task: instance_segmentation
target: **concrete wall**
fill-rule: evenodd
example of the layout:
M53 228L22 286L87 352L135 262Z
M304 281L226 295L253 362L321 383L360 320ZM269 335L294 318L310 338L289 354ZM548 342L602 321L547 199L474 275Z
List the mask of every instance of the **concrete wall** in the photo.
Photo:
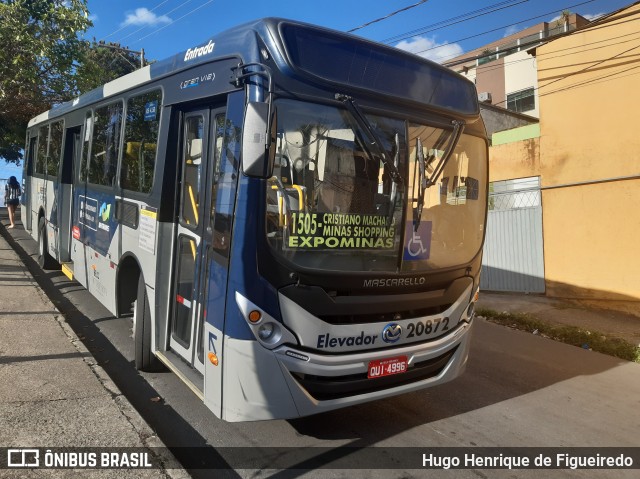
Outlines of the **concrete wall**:
M509 111L504 108L498 107L483 103L480 103L480 112L483 119L488 136L491 138L494 133L512 129L527 125L536 124L538 123L538 119L530 116Z
M532 139L538 139L540 136L540 127L539 123L532 124L509 130L497 132L492 135L492 146L498 146L504 144L517 142Z
M537 97L537 88L538 86L536 64L536 58L525 51L521 51L505 57L505 68L504 72L505 82L505 96L509 94L529 88L534 88L535 102L535 109L521 112L529 115L539 117L539 100ZM506 108L506 102L503 106Z
M492 105L499 105L506 108L505 86L504 67L504 62L505 58L501 58L483 65L476 69L476 75L475 82L478 93L487 92L492 93Z
M635 44L621 43L620 38L637 34L640 4L620 11L618 20L606 22L539 47L537 52L541 129L539 162L543 188L554 187L543 191L546 291L549 295L605 299L640 300L640 136L637 122L632 121L640 109L639 71L640 51L630 49Z
M540 161L540 138L531 138L525 140L493 146L489 150L490 165L489 163L490 182L512 179L536 176L540 175L541 166Z

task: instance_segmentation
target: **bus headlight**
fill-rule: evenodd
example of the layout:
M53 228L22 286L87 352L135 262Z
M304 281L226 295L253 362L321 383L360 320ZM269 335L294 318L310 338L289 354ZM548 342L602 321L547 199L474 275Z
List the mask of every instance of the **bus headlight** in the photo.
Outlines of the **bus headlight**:
M258 330L258 335L261 340L266 341L267 341L274 336L276 330L276 326L272 323L268 322L270 323L265 323L260 326Z
M261 308L260 308L236 291L236 302L245 320L257 341L263 346L268 349L274 349L283 344L298 345L298 341L292 332Z

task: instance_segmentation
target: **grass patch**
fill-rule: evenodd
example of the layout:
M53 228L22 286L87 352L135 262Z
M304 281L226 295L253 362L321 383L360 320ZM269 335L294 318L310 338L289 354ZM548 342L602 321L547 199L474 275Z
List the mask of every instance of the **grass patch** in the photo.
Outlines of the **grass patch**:
M510 313L504 312L500 313L490 309L482 308L476 308L476 315L481 316L489 321L516 329L526 331L569 344L634 362L640 363L640 347L636 346L621 338L611 337L595 331L590 331L574 326L552 324L525 313Z

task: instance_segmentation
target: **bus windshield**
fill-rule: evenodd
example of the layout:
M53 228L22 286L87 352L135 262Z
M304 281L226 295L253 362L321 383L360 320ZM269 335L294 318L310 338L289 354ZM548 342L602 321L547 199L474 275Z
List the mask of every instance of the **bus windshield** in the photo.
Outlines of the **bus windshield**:
M366 120L374 131L387 158L386 162L373 153L367 137L348 109L281 98L276 103L278 118L278 139L273 177L269 180L266 194L267 240L278 255L301 267L324 270L397 272L422 271L452 266L470 261L480 249L485 211L486 148L483 139L463 135L435 183L425 190L419 186L424 179L430 177L449 140L450 131L390 118L366 114ZM392 181L394 168L404 177L402 182ZM422 148L423 155L418 155L418 147Z

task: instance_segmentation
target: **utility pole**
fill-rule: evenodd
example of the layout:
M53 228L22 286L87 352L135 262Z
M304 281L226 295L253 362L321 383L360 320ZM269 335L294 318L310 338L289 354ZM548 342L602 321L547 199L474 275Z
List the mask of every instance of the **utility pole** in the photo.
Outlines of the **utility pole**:
M140 51L133 50L115 45L104 43L104 41L100 41L98 45L100 47L105 47L124 52L136 54L140 56L140 68L143 68L145 66L144 51L142 47Z

